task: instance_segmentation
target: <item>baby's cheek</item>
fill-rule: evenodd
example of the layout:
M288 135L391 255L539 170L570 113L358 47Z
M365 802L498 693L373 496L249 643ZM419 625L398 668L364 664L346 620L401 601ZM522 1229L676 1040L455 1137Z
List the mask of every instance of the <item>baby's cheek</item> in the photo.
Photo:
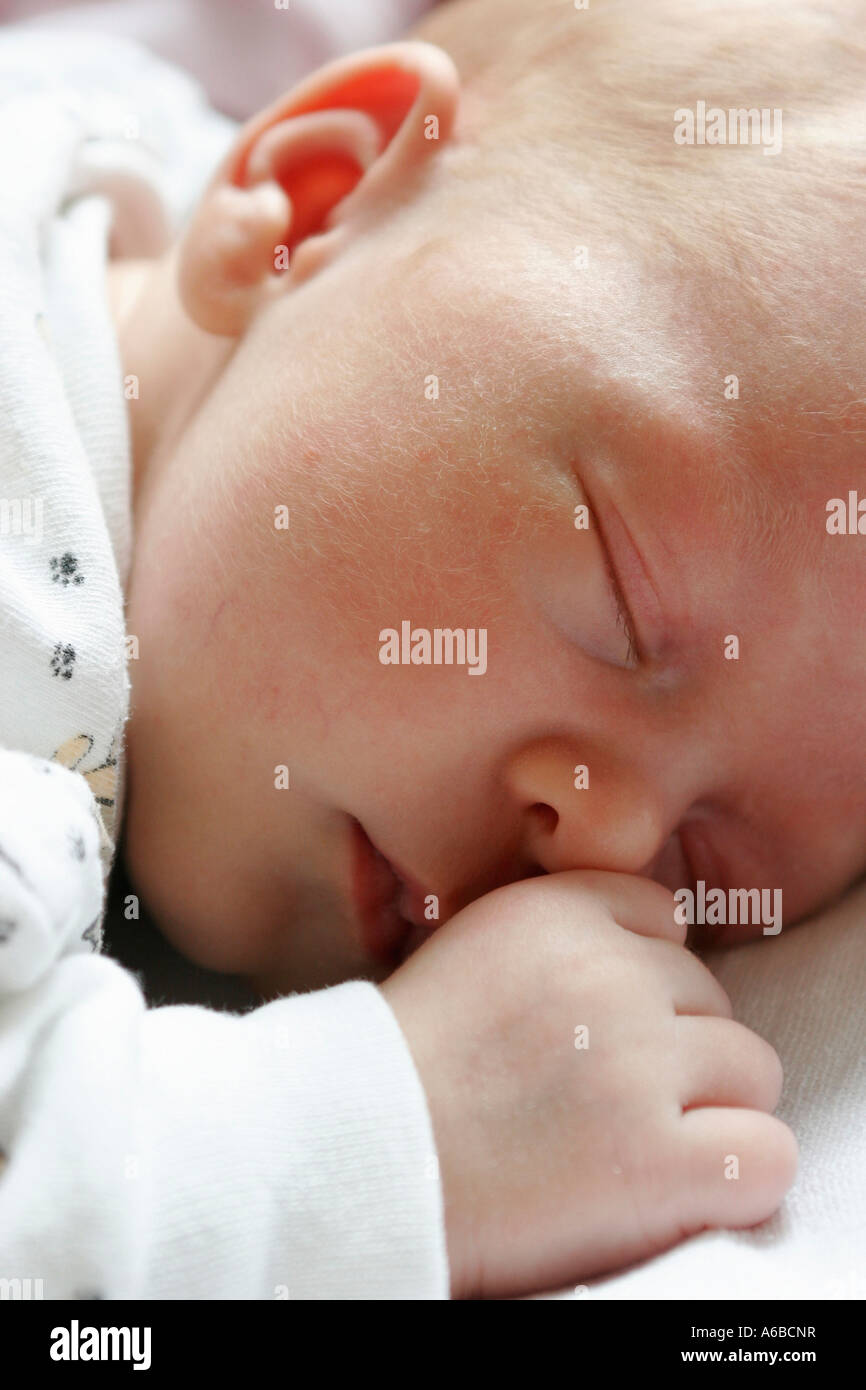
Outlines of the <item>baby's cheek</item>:
M716 949L726 949L743 944L748 941L762 938L764 934L764 927L761 922L753 923L749 922L740 924L712 925L706 923L690 926L687 932L686 945L699 954ZM772 934L777 934L771 920L768 927Z

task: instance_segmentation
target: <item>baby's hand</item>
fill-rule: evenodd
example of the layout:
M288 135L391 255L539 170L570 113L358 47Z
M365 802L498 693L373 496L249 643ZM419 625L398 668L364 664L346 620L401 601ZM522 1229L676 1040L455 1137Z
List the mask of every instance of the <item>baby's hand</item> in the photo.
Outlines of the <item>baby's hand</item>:
M705 1227L757 1224L776 1209L795 1175L797 1146L787 1126L771 1116L781 1091L781 1063L770 1045L731 1019L730 1000L713 976L682 944L685 930L674 922L674 897L655 882L617 873L576 871L535 878L497 890L464 909L400 967L381 987L407 1039L427 1094L437 1144L444 1195L452 1297L515 1295L563 1286L646 1257Z

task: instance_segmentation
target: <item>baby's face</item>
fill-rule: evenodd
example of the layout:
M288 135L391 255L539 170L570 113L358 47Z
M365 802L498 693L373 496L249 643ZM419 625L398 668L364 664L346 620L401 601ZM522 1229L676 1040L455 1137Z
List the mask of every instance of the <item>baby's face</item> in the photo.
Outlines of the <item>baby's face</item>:
M592 268L575 265L573 230L525 210L491 232L458 198L437 217L415 211L385 247L366 243L267 311L246 335L140 504L127 628L137 636L125 853L136 884L170 939L204 965L253 975L266 989L310 988L360 974L380 980L420 934L387 936L392 952L373 950L372 906L394 886L386 871L376 880L355 823L411 886L402 908L416 920L427 895L438 898L438 923L492 887L542 871L594 868L649 874L672 886L781 888L788 923L840 890L866 867L866 624L862 602L863 538L826 534L826 501L866 484L842 415L827 414L820 435L804 439L790 423L820 389L791 376L791 413L778 401L766 421L757 412L766 330L716 312L707 283L675 283L619 240L615 224L595 236ZM384 663L384 630L465 629L476 664ZM631 614L636 653L617 610L608 564ZM740 372L741 399L724 403L725 376Z

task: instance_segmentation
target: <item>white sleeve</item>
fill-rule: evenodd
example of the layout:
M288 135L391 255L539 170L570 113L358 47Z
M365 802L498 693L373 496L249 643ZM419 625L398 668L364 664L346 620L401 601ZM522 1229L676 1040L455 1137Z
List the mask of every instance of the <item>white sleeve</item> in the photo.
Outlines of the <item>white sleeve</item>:
M31 754L0 748L0 996L32 985L63 954L99 950L103 894L102 871L99 854L102 830L92 793L84 777L52 761Z
M146 1284L162 1296L188 1297L195 1286L199 1297L337 1299L447 1299L449 1287L438 1164L426 1099L405 1039L385 998L370 982L354 981L317 992L277 1000L238 1018L187 1005L151 1011L143 1037L142 1072L151 1147L154 1232Z
M426 1097L402 1032L381 991L364 980L279 999L243 1015L220 1014L192 1005L148 1010L135 977L107 957L79 952L79 927L92 908L93 880L73 878L95 849L89 836L85 861L66 837L79 794L60 778L65 795L46 799L46 820L58 819L43 846L43 867L68 864L66 910L54 924L49 872L47 907L23 825L0 878L0 919L18 923L0 952L29 935L41 965L21 988L22 970L0 982L0 1278L41 1279L44 1298L264 1299L447 1299L449 1286L440 1179ZM8 781L0 783L0 848L13 830ZM2 771L20 755L1 754ZM26 886L19 878L26 852Z

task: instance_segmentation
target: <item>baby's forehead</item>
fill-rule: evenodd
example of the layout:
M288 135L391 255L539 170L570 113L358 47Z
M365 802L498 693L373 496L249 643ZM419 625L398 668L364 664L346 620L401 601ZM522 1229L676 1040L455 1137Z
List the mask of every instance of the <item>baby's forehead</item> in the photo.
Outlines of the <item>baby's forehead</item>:
M831 16L840 4L789 7L708 5L698 16L689 0L662 0L656 5L596 6L584 15L542 0L515 1L503 9L501 24L490 36L491 55L478 73L473 51L460 133L460 175L478 221L521 220L534 223L540 239L555 239L563 227L575 249L584 244L589 263L602 252L606 237L627 237L683 290L706 296L706 315L734 311L743 327L766 337L775 324L790 340L856 318L862 345L861 241L866 209L866 183L862 176L862 94L866 87L865 55ZM725 144L712 144L705 131L714 112L723 118ZM691 144L677 142L686 111L698 130ZM770 148L763 136L772 124L781 140ZM527 60L536 51L545 55L544 63ZM453 24L459 23L460 5L453 7Z
M479 268L491 261L472 257L462 271L474 281L472 296L480 321L467 339L476 382L482 374L486 387L475 407L508 426L520 430L519 447L562 459L588 456L622 486L634 506L644 506L671 526L670 537L691 531L715 564L747 567L758 585L763 574L795 577L809 565L817 575L847 560L826 544L829 501L857 486L866 499L866 417L842 363L825 350L823 372L814 374L813 339L777 333L748 291L735 309L736 289L729 291L728 317L703 314L700 294L675 296L673 285L625 257L600 269L571 270L561 247L534 244L534 254L514 255L512 276L492 275L479 294ZM500 244L500 267L508 262L510 241ZM696 283L706 283L703 264L696 271ZM496 287L509 285L501 300Z

